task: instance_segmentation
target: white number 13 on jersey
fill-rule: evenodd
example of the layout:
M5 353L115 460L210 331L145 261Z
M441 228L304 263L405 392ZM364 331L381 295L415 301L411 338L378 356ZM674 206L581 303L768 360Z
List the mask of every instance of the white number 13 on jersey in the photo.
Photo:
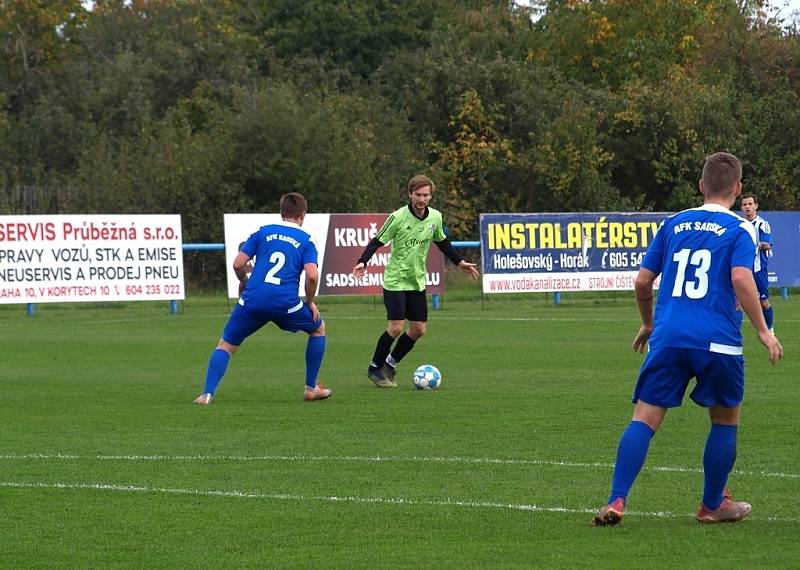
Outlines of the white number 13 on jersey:
M265 282L276 285L280 285L281 281L276 275L284 265L286 261L285 255L281 251L276 251L271 254L269 261L271 263L275 265L266 273Z
M708 292L709 281L708 280L708 274L711 264L711 252L706 249L697 250L693 252L689 249L683 249L673 254L673 261L678 263L672 294L673 297L680 297L684 294L691 299L699 299L704 297ZM695 268L695 279L690 281L686 281L686 270L689 265Z

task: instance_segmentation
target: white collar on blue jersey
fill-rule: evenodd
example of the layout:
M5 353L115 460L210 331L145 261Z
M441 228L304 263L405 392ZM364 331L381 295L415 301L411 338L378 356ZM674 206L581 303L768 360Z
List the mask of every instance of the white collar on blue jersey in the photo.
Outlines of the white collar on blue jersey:
M273 225L278 225L288 227L292 227L302 229L302 227L298 224L294 222L283 220L274 223Z
M712 203L708 203L701 206L696 209L698 209L721 212L726 213L733 213L730 209L718 204Z
M689 209L689 211L697 211L699 210L712 212L723 213L734 217L739 219L744 222L748 222L744 217L729 209L721 205L713 203L707 203L709 204L704 204L698 207Z

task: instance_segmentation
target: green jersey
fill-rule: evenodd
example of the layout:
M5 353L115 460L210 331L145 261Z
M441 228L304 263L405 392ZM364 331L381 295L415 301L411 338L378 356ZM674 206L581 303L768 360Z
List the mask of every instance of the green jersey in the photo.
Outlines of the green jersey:
M415 216L410 204L391 213L375 238L384 244L392 243L391 257L384 273L384 289L391 291L424 291L426 286L427 257L432 241L440 242L446 238L443 228L442 216L439 211L429 207L422 219Z

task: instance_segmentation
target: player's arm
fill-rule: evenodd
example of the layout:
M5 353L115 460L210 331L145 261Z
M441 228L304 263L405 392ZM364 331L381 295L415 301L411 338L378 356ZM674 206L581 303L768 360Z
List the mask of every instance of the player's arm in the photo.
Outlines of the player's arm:
M368 262L379 248L386 245L375 237L366 246L352 272L355 277L362 278L366 271L366 265Z
M641 267L635 280L635 296L641 319L641 325L637 334L632 344L632 349L641 353L645 350L648 340L653 328L654 283L657 276L656 273L644 267Z
M247 265L251 258L248 254L240 251L234 260L233 265L233 269L237 278L240 280L239 288L240 297L248 281L248 276Z
M742 267L738 266L731 269L731 279L738 302L750 320L757 332L759 340L769 351L769 360L773 364L783 356L783 348L775 336L771 333L766 325L752 271L749 267Z
M760 232L758 248L761 250L771 250L773 246L772 242L771 227L768 222L765 222Z
M476 268L476 264L468 262L461 257L456 251L449 238L445 237L442 241L433 241L439 249L452 263L475 279L479 278L479 274Z
M307 263L304 265L305 275L305 301L311 310L314 320L319 319L320 315L315 303L315 299L319 278L319 273L317 263Z

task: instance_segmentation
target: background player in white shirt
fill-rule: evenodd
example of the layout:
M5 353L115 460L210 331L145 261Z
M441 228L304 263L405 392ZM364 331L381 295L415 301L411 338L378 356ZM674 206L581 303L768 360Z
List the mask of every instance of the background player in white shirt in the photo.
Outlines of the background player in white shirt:
M741 197L741 209L745 218L753 224L757 238L759 255L754 270L754 276L762 309L768 328L773 331L774 312L769 300L768 261L772 254L772 240L770 224L761 216L757 214L758 206L757 197L753 194L746 194Z

